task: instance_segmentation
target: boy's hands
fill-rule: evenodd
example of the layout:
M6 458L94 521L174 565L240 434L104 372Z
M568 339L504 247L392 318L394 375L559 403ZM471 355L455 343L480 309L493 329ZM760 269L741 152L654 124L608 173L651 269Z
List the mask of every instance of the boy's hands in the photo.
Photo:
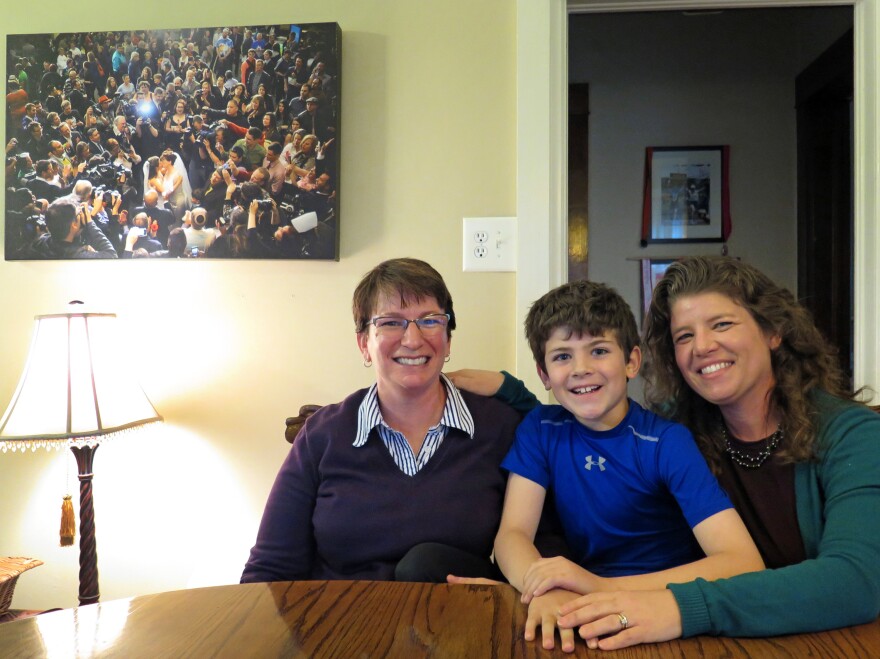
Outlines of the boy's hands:
M544 558L537 560L531 564L523 578L522 597L522 603L529 603L533 598L544 594L553 589L560 588L583 595L590 593L609 589L608 580L599 577L569 560L559 556L549 558Z
M540 624L542 640L541 644L544 649L550 650L555 648L555 632L557 628L557 619L559 607L579 596L575 593L561 589L554 589L541 596L534 597L529 605L524 637L526 641L534 641L536 637L536 629ZM563 652L574 652L574 630L570 628L559 628L559 635Z

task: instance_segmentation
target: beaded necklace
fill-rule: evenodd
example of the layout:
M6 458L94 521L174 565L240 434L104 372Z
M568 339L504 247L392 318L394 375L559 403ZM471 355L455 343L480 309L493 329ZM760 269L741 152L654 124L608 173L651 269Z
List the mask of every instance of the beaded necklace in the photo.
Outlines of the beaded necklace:
M722 435L725 441L725 450L730 456L733 462L739 466L749 469L756 469L762 466L779 445L783 438L784 434L782 427L779 424L773 434L767 438L761 441L765 443L764 448L757 452L750 452L741 450L732 446L726 426L722 421L720 426Z

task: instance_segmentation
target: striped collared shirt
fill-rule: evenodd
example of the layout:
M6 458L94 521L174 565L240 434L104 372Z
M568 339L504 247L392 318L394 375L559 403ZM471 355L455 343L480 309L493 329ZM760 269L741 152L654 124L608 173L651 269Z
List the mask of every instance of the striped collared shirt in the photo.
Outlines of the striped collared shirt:
M398 467L407 475L413 476L425 465L440 446L450 428L456 428L463 431L472 439L474 434L474 424L472 416L459 392L447 377L441 373L440 377L446 389L447 399L439 423L428 430L418 455L414 454L404 435L391 428L385 423L380 411L377 384L373 384L367 392L359 407L357 431L353 446L357 448L365 445L372 429L376 427L379 435Z

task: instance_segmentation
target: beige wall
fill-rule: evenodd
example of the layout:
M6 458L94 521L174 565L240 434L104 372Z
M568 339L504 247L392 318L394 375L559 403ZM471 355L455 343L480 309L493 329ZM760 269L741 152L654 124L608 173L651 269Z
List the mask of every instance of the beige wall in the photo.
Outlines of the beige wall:
M515 3L505 0L451 0L430 5L410 0L328 0L272 5L259 19L266 23L337 21L343 30L343 53L341 259L339 263L210 262L0 263L0 309L5 310L0 337L0 409L10 400L24 361L35 314L57 311L74 297L117 312L131 334L131 351L119 357L139 373L143 386L167 421L157 428L101 446L95 461L95 497L102 598L109 599L165 590L236 581L254 536L264 500L287 446L283 439L284 420L306 402L329 403L372 381L356 350L349 308L351 292L360 276L381 259L408 254L428 260L444 274L455 299L459 319L450 366L512 367L514 360L515 275L461 273L461 216L516 215ZM67 473L76 496L75 464L68 452L0 455L0 554L37 556L47 564L21 578L13 605L30 609L76 604L77 549L56 547L59 513ZM177 3L172 20L131 12L128 18L102 16L103 1L83 0L74 11L58 0L46 0L37 12L22 3L4 9L5 33L117 29L134 26L156 29L208 24L195 4ZM210 22L242 23L240 2L214 0Z

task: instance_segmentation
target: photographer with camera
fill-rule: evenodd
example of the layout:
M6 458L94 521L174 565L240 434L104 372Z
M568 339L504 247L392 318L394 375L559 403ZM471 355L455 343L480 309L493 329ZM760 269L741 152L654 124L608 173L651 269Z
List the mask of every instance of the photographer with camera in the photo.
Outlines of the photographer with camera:
M121 249L123 240L123 231L126 226L127 212L121 211L122 205L122 195L116 189L108 189L101 185L92 190L92 206L91 213L93 222L105 235L118 253Z
M47 231L43 214L48 205L45 199L39 201L28 188L20 188L8 187L6 193L6 225L5 253L8 260L24 258L32 258L32 251L31 244Z
M40 236L33 245L33 257L49 259L74 259L117 258L117 252L103 232L92 221L91 211L87 204L79 204L69 196L59 198L47 207L45 220L49 233Z
M149 92L137 91L136 96L136 112L135 133L137 140L136 151L144 159L161 154L164 147L159 129L160 125L161 112L158 105L154 101L152 96Z
M229 160L229 149L231 145L228 139L228 131L225 124L220 122L210 125L215 127L213 131L213 138L209 139L203 139L203 145L209 158L215 167L220 167Z
M281 255L275 245L274 235L281 222L281 216L276 202L270 198L262 196L251 200L248 206L247 236L245 253L248 258L277 258ZM262 195L263 191L259 189L253 193ZM243 197L250 196L251 192L247 195L243 192ZM253 183L245 183L242 187L249 185Z
M216 230L217 236L205 255L210 258L233 258L246 256L247 238L247 215L244 205L259 195L258 187L248 184L249 195L255 195L244 200L242 190L233 179L228 168L220 168L220 172L226 185L225 196L221 215L216 219Z
M205 128L204 120L200 114L188 116L189 125L184 130L181 136L181 155L187 167L187 171L191 185L194 190L205 186L210 173L214 168L213 163L207 151L205 143L210 141L214 136L214 131Z

